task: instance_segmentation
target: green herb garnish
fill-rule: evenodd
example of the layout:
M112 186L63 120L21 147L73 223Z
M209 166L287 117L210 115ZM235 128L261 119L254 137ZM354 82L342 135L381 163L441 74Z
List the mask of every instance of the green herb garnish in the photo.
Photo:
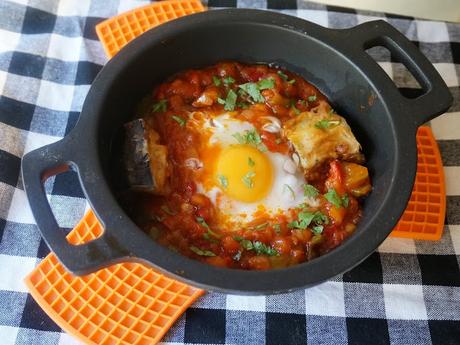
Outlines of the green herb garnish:
M324 228L324 226L322 225L317 225L312 227L312 232L315 234L321 234L323 232Z
M311 95L313 96L310 96L307 98L309 102L315 102L317 100L317 96L315 95Z
M273 88L275 84L273 79L269 78L271 79L263 79L256 83L247 83L239 85L239 88L243 90L245 92L252 98L254 102L258 103L262 103L266 100L265 99L260 92L261 90Z
M234 240L239 242L243 240L244 238L240 236L234 236L233 238Z
M221 80L216 76L212 76L212 78L214 85L218 87L219 86L221 85Z
M248 164L251 168L252 167L255 165L255 161L250 157L248 157Z
M240 88L246 92L252 98L254 102L258 103L262 103L266 100L265 99L261 94L259 89L256 83L247 83L239 85L239 89Z
M255 241L254 243L253 241L253 247L258 256L264 254L270 256L278 256L279 254L276 250L270 247L259 241Z
M152 108L152 112L163 112L167 111L167 102L169 102L165 99L161 100L160 100L154 103L153 102Z
M248 251L253 249L254 247L253 248L253 244L250 240L244 239L240 241L242 247L246 250L248 250Z
M249 188L253 188L254 186L253 176L254 177L256 176L255 172L249 172L244 176L243 175L242 180L246 187Z
M336 207L348 207L349 203L349 197L346 193L344 196L340 197L336 191L335 189L329 189L327 193L323 195L326 199L328 201Z
M229 90L227 94L227 96L223 104L224 104L224 109L228 111L233 111L235 108L237 98L237 94L232 90ZM222 104L221 101L220 102L218 98L218 102Z
M228 180L226 176L222 175L218 175L218 178L220 183L222 187L226 189L228 186Z
M266 79L263 79L257 82L257 86L259 90L270 89L274 87L275 86L275 82L274 79L270 78Z
M291 195L294 200L296 196L294 191L288 184L284 184L284 188L288 189L291 194Z
M279 224L274 224L273 227L276 233L279 234L281 233L281 225Z
M255 147L259 149L260 151L265 152L267 149L263 143L262 144L262 140L260 136L256 130L247 130L243 133L245 134L238 133L234 133L232 136L241 144L247 144Z
M309 184L304 184L303 186L304 192L304 196L307 197L316 197L319 193L319 191L313 186Z
M257 255L262 255L264 254L270 256L278 256L279 254L276 250L270 247L259 241L255 241L253 242L249 240L241 238L238 238L237 242L238 241L244 249L248 251L253 250L255 251ZM233 238L236 240L236 237Z
M194 246L190 246L190 250L191 250L198 255L203 256L213 257L217 255L211 251L207 250L203 250L199 248Z
M238 102L237 101L236 106L242 109L247 109L249 108L249 104L244 102Z
M293 84L297 81L294 79L292 79L288 81L289 84Z
M288 80L288 76L280 70L277 72L278 74L282 79L286 81Z
M211 229L204 219L205 218L200 217L196 217L196 221L201 225L207 229L208 234L217 238L219 238L222 236L211 230Z
M298 214L298 219L291 222L288 225L289 228L302 229L302 230L307 229L310 225L312 223L319 225L324 224L328 224L329 220L322 212L318 211L312 212L307 211L303 211Z
M173 119L182 127L184 127L186 124L186 120L179 116L173 115L172 114L172 119Z
M229 76L224 78L223 77L223 82L225 86L227 86L234 83L235 81L236 80Z
M316 123L315 122L315 127L319 129L325 129L332 128L337 126L342 122L339 120L330 120L325 119L321 120Z

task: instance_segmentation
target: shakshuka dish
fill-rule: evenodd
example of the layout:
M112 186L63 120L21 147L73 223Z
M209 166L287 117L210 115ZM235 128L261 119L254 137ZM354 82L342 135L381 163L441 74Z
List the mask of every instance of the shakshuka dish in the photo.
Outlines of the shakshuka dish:
M353 234L362 216L361 201L372 189L361 146L344 118L338 114L318 90L300 76L278 67L260 64L248 65L235 62L224 62L203 69L181 72L155 88L140 104L137 118L125 125L124 164L130 192L124 195L122 202L133 220L157 242L188 257L216 266L256 270L286 267L311 260L332 250Z

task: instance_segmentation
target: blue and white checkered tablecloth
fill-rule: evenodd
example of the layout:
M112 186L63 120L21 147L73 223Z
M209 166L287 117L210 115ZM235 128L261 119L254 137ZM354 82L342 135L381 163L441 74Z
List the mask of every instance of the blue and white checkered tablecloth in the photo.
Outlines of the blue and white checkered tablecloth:
M163 340L169 344L318 344L460 344L460 42L460 24L447 23L328 7L300 0L209 0L209 6L267 8L303 18L327 27L344 28L375 19L384 19L397 28L418 46L444 78L454 97L454 103L449 112L430 122L440 146L447 184L447 215L443 238L438 243L392 238L387 239L373 255L355 269L313 288L283 295L248 297L209 293L194 304L177 322ZM21 344L79 344L45 315L27 292L22 280L49 251L40 236L26 199L20 176L20 160L24 154L40 146L54 142L66 135L76 123L86 94L95 76L107 60L93 28L98 22L134 7L145 5L149 1L131 0L0 0L0 345ZM71 229L83 215L88 205L73 173L66 173L47 180L46 187L53 210L61 227ZM404 68L383 51L376 51L373 56L401 89L402 93L411 93L417 85Z

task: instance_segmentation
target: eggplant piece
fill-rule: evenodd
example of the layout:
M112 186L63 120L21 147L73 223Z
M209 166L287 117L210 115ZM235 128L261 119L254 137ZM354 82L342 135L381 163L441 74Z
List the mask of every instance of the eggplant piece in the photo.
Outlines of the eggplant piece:
M126 175L129 188L154 194L161 195L165 195L169 192L167 183L168 177L167 146L159 144L159 134L153 129L148 127L147 123L142 119L137 119L124 124L125 132L125 137L122 156Z

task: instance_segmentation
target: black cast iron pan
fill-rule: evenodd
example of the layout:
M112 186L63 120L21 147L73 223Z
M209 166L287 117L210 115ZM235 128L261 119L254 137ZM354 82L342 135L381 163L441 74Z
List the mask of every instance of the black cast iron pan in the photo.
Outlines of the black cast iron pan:
M453 100L443 80L426 58L402 34L385 22L375 21L344 30L331 30L291 16L258 10L231 9L205 12L178 19L147 32L123 48L99 73L88 94L79 121L70 134L60 141L29 153L22 158L23 181L35 219L46 242L65 267L74 274L83 275L120 261L141 261L190 284L208 289L235 293L270 294L311 286L350 269L369 256L389 234L404 210L413 187L417 155L415 136L418 126L447 110ZM364 203L364 216L353 236L333 251L317 259L293 267L260 272L218 268L186 258L155 243L135 225L118 204L115 197L117 184L113 157L118 154L113 138L122 125L132 117L137 103L157 84L178 71L210 65L223 60L235 60L248 63L276 63L301 75L314 84L327 96L339 113L345 116L363 147L374 188ZM71 168L77 172L87 198L105 229L103 236L86 244L74 246L67 242L52 213L42 185L48 177ZM388 76L364 50L376 46L384 46L409 69L422 87L423 94L414 100L403 97Z

